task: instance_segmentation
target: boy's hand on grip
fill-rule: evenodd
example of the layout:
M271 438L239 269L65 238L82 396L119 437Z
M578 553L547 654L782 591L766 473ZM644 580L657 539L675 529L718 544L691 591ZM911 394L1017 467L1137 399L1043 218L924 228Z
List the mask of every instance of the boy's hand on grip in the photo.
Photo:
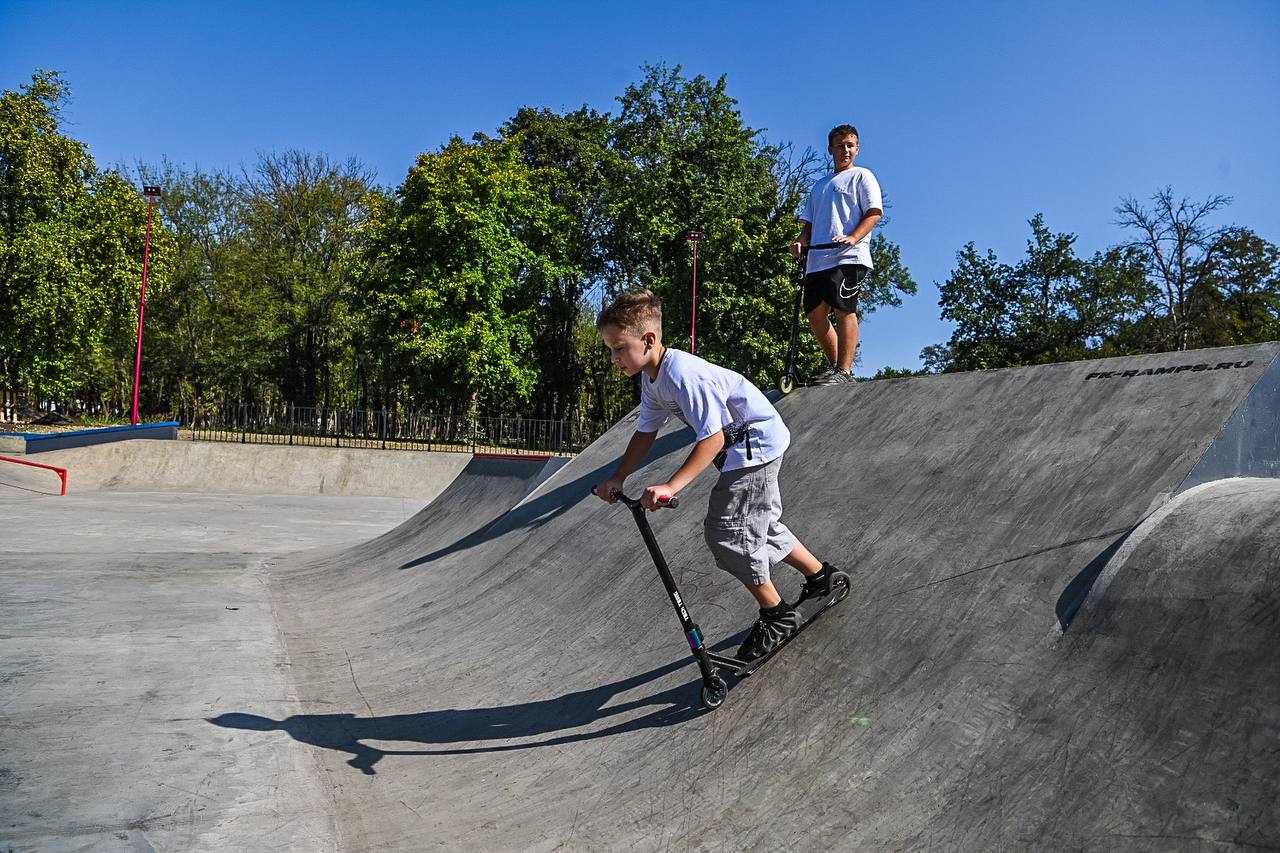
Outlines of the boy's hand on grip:
M645 488L641 501L641 505L646 509L652 511L664 507L669 500L674 496L674 492L668 484L664 483Z
M612 504L618 501L617 495L622 492L623 482L615 477L598 484L593 490L594 494L606 502Z

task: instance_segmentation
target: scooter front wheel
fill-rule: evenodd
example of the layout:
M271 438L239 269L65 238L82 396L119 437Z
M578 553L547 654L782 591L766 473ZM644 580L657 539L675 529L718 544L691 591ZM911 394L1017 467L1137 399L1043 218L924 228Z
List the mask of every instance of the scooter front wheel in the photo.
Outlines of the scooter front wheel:
M777 384L778 388L784 395L792 392L796 385L796 378L794 374L790 373L786 373L779 377Z
M701 701L706 710L715 710L723 704L727 696L727 684L720 676L716 676L703 686L701 693Z

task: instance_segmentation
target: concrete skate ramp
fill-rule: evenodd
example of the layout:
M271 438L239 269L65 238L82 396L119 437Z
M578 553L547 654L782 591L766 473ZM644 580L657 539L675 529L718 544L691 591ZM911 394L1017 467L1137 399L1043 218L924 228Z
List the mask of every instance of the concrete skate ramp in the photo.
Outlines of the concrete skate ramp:
M229 730L228 749L253 752L287 736L310 745L332 804L332 846L344 850L711 850L1274 849L1280 842L1276 807L1280 749L1274 655L1277 639L1276 484L1268 481L1190 483L1192 470L1234 477L1232 458L1265 470L1266 442L1240 438L1245 453L1213 452L1234 421L1275 380L1279 344L799 390L778 403L794 437L781 475L789 525L814 552L847 568L855 585L851 597L709 714L698 706L698 675L629 513L586 496L612 468L635 424L625 420L499 519L465 524L424 513L391 535L351 551L277 565L271 581L297 707L286 717L224 697L210 721ZM726 649L752 621L755 609L741 586L709 565L700 520L710 472L687 490L685 507L651 517L692 612L713 644ZM691 446L688 430L667 430L631 488L669 477ZM792 596L799 580L783 566L776 578Z
M1119 550L1065 637L1051 655L1028 656L1039 676L1011 710L1011 724L982 747L972 778L989 780L989 795L1006 797L1012 812L952 810L952 836L978 847L989 837L1059 839L1053 847L1129 849L1275 849L1280 788L1276 752L1280 742L1280 689L1275 652L1280 620L1280 480L1230 479L1204 484L1178 496L1135 531Z
M59 473L53 470L22 464L26 460L22 457L0 457L0 497L11 498L25 496L35 497L42 496L56 496L60 494L62 486Z
M399 568L403 570L425 565L448 555L466 550L485 540L490 527L569 460L563 457L502 457L475 455L439 495L408 522L369 542L348 550L338 556L338 561L363 567L373 565L382 566L389 553L412 554ZM318 558L328 562L328 556Z
M138 492L156 491L256 495L319 495L408 497L431 500L470 462L471 454L180 441L132 440L117 443L45 452L30 456L31 461L68 468L68 491L73 493L95 491ZM0 465L0 489L22 476L26 486L31 473L18 473L16 465Z

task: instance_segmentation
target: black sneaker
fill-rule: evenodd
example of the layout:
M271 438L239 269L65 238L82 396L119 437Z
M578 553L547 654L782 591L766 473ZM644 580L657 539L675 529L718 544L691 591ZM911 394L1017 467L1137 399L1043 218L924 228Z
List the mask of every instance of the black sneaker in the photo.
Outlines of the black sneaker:
M770 653L799 629L803 617L791 606L785 606L778 615L762 611L760 617L739 649L737 656L740 660L749 661Z
M816 385L828 384L833 373L839 369L833 364L829 364L819 369L812 374L809 379L809 384Z
M820 384L829 385L854 384L856 381L851 372L838 368L834 368L832 373Z
M807 576L799 597L792 607L796 607L802 602L811 598L826 599L832 594L832 581L834 573L839 570L827 562L823 562L821 571L811 576Z

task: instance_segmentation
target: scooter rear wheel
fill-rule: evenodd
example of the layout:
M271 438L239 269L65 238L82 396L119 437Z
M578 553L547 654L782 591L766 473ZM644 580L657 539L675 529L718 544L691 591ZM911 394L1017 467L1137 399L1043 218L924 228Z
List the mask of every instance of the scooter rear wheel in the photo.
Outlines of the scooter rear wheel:
M723 704L727 696L727 685L721 677L715 675L709 683L704 685L701 692L701 701L706 710L715 710Z
M833 603L841 601L847 596L851 588L851 580L848 575L842 572L837 572L833 578L833 585L838 591L834 598Z

